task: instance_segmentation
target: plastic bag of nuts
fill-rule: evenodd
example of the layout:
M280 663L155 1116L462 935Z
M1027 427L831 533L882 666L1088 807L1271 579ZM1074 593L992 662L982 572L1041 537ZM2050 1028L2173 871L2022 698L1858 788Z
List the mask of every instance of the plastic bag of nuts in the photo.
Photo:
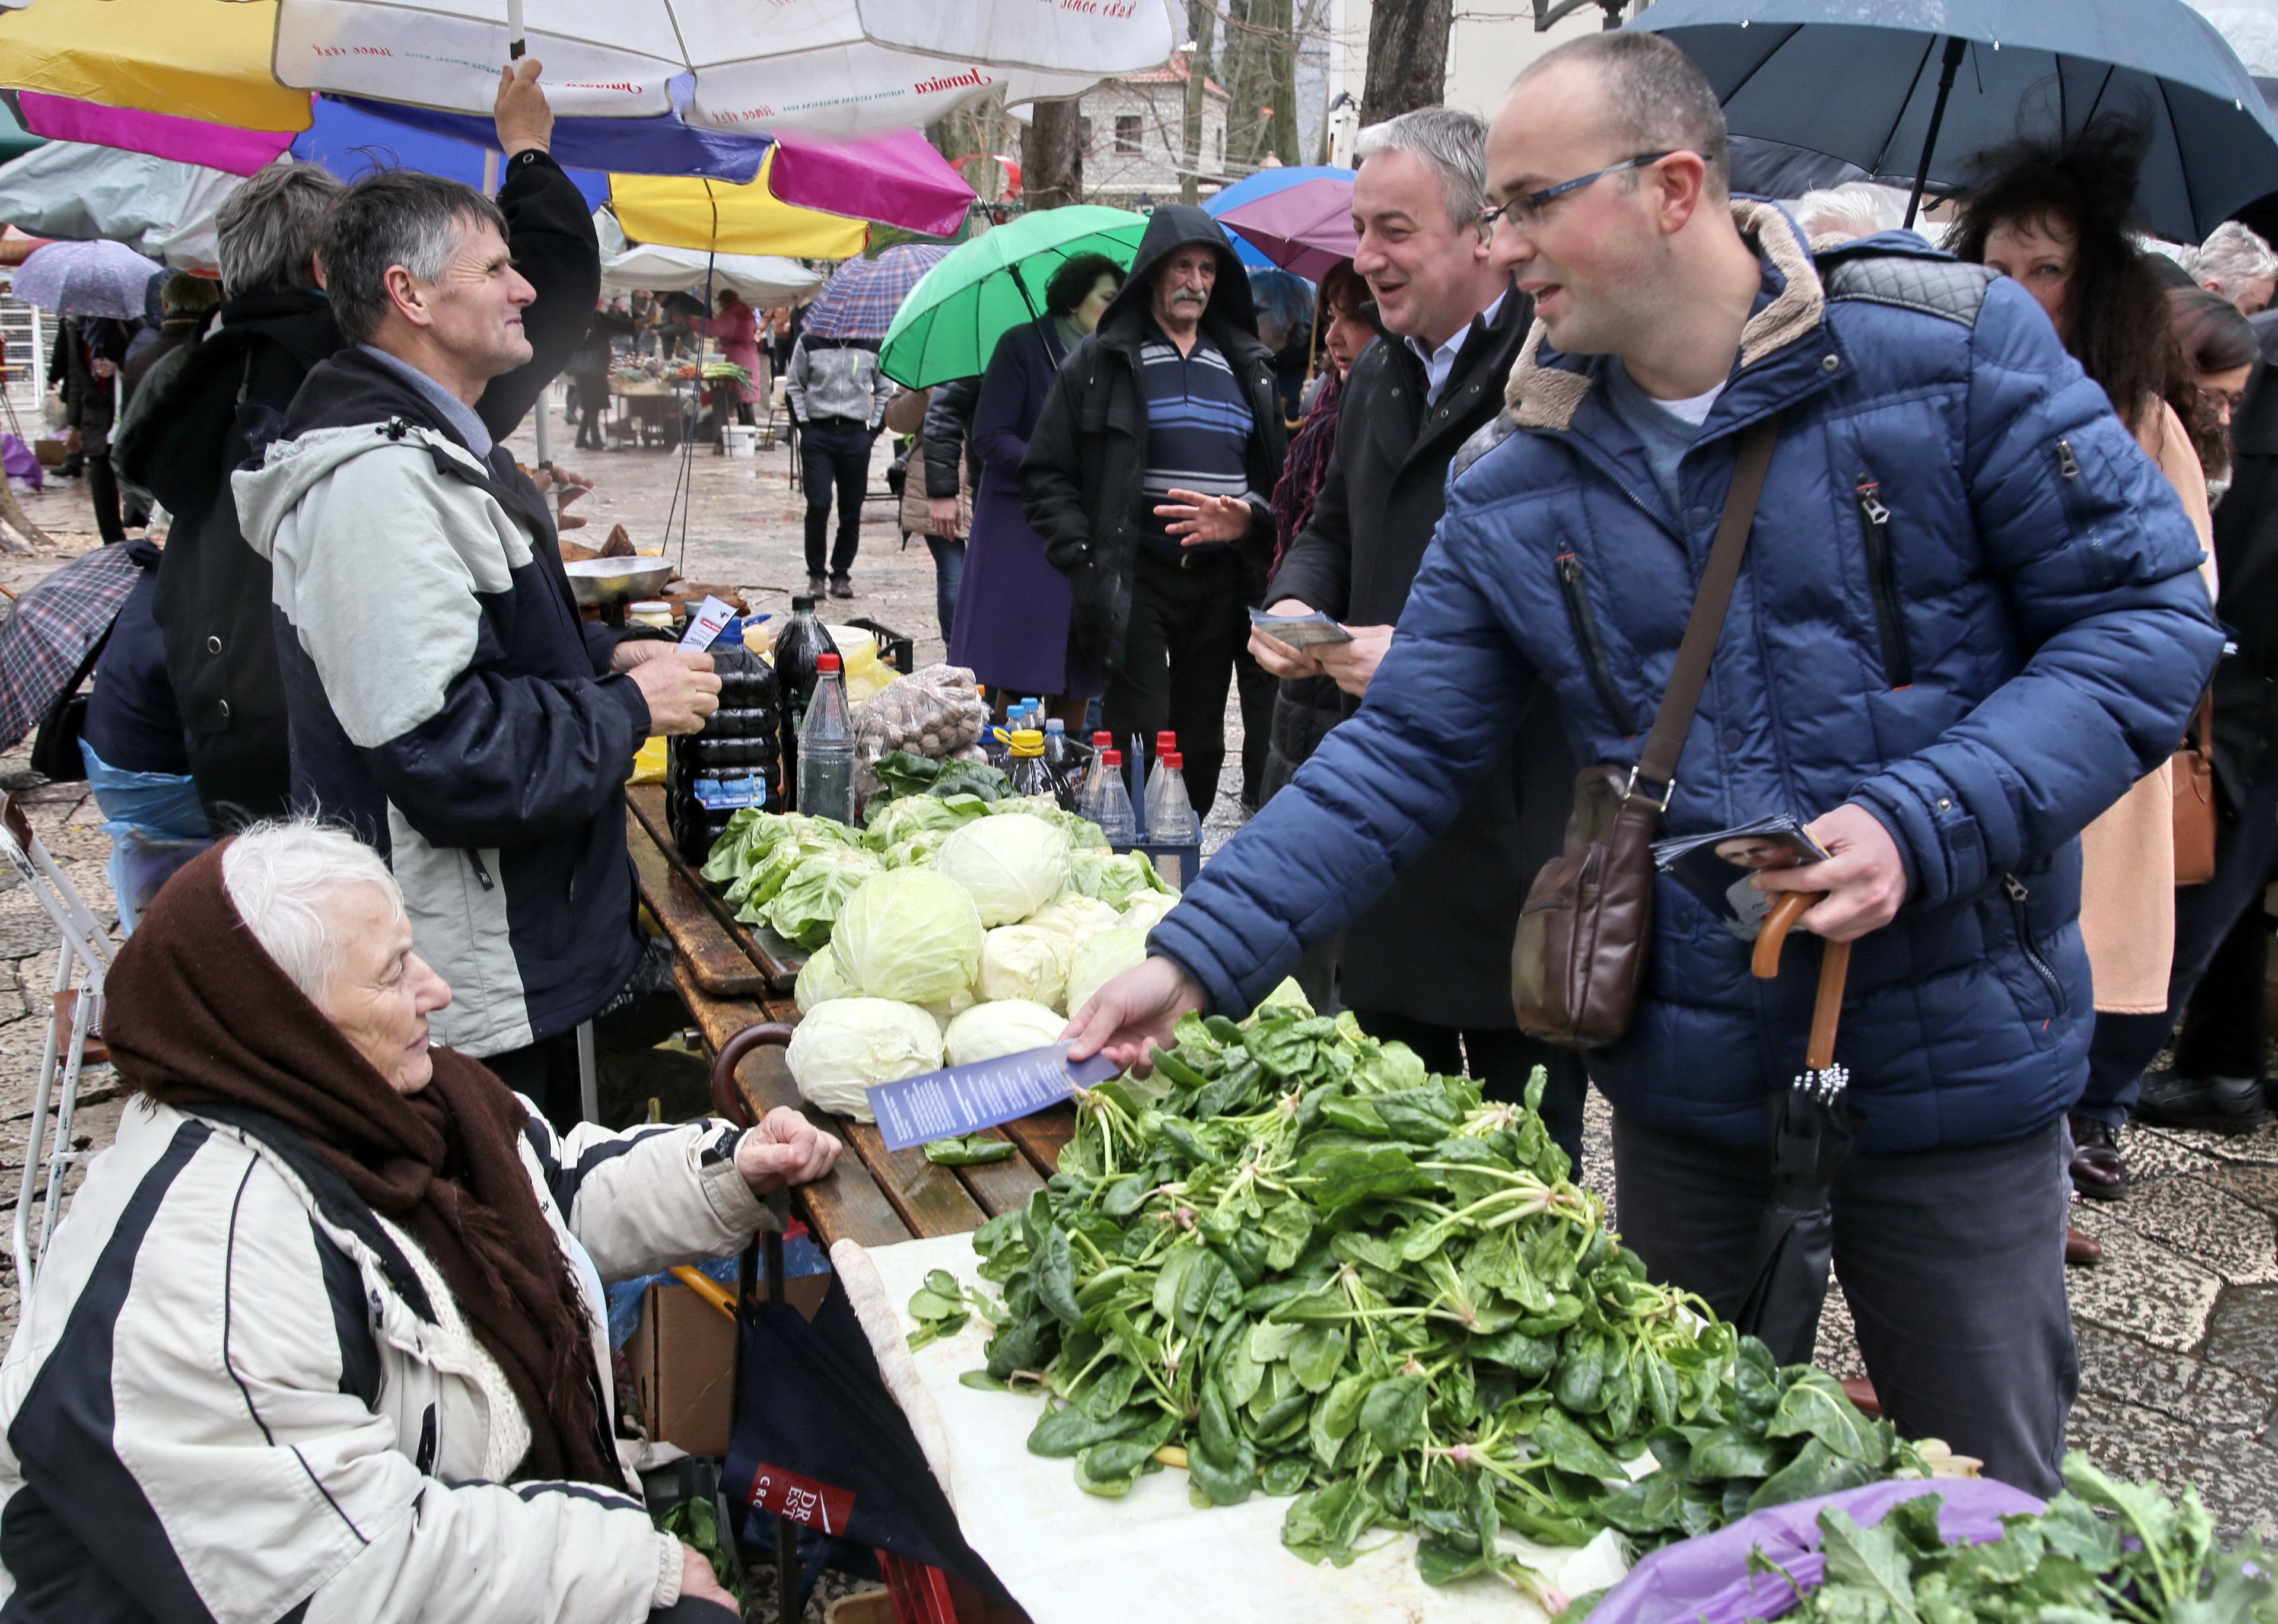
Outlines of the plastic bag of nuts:
M901 751L936 759L950 759L976 745L990 716L971 669L937 663L892 682L864 705L855 721L858 797L866 797L876 789L875 763L888 755Z

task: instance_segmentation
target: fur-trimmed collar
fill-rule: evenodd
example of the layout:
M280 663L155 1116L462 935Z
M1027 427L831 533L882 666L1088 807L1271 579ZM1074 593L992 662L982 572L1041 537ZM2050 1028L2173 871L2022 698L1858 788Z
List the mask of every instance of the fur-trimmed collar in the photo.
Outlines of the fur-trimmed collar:
M1744 368L1779 350L1820 324L1824 312L1824 293L1808 247L1786 213L1775 203L1735 199L1731 205L1735 225L1781 273L1785 284L1779 294L1750 318L1742 332L1739 362ZM1518 427L1565 430L1593 385L1588 372L1539 365L1536 358L1544 340L1544 324L1537 318L1511 368L1505 391L1507 414Z

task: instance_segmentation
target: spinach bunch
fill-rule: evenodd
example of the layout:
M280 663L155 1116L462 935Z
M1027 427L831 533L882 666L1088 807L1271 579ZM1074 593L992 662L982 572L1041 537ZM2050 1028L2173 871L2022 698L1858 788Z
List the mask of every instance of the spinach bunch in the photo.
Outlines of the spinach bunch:
M1611 1525L1650 1541L1718 1525L1751 1506L1821 1491L1913 1465L1887 1427L1866 1420L1817 1372L1783 1372L1693 1298L1655 1285L1606 1227L1602 1200L1578 1186L1539 1117L1540 1071L1523 1107L1484 1102L1473 1081L1432 1075L1405 1046L1368 1039L1352 1020L1271 1004L1247 1024L1189 1016L1149 1082L1119 1079L1079 1096L1079 1126L1046 1188L977 1232L982 1276L1004 1293L977 1309L995 1328L975 1384L1041 1391L1048 1403L1028 1442L1036 1453L1072 1459L1080 1487L1112 1497L1166 1464L1184 1467L1196 1506L1233 1505L1257 1492L1290 1498L1283 1543L1306 1559L1349 1563L1371 1529L1413 1529L1423 1575L1439 1584L1492 1573L1557 1612L1566 1601L1497 1543L1505 1528L1544 1544L1581 1545ZM1651 1450L1663 1468L1633 1489L1624 1466Z
M1826 1564L1823 1582L1808 1593L1777 1565L1757 1556L1752 1569L1777 1575L1804 1597L1794 1617L1838 1624L2097 1624L2104 1620L2144 1624L2269 1624L2278 1614L2269 1560L2254 1544L2228 1552L2218 1548L2212 1521L2190 1490L2178 1506L2153 1486L2118 1483L2075 1452L2063 1466L2067 1487L2041 1514L2004 1518L2005 1536L1984 1545L1947 1544L1937 1528L1938 1497L1925 1496L1903 1503L1874 1526L1862 1528L1840 1509L1828 1508L1818 1518Z

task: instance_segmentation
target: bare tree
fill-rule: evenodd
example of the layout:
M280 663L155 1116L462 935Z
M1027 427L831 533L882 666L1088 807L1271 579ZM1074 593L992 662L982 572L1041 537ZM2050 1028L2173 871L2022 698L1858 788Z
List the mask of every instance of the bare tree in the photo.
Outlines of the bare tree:
M1359 118L1366 126L1421 106L1434 105L1443 101L1447 54L1453 18L1453 0L1372 0L1370 22L1367 74Z
M1181 202L1192 205L1199 201L1198 185L1202 161L1202 138L1207 85L1211 71L1216 11L1208 0L1195 0L1189 6L1189 28L1194 45L1185 90L1182 151Z
M1029 211L1074 205L1082 201L1082 145L1079 102L1074 99L1040 102L1033 104L1034 118L1022 135L1023 199Z

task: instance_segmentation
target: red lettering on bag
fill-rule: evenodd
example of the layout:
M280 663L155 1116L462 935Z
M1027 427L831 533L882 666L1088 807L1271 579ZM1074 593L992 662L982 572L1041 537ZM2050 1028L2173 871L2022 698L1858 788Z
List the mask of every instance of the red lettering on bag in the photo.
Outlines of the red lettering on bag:
M757 1467L748 1503L754 1507L829 1534L844 1533L857 1498L852 1491L813 1480L763 1462Z

